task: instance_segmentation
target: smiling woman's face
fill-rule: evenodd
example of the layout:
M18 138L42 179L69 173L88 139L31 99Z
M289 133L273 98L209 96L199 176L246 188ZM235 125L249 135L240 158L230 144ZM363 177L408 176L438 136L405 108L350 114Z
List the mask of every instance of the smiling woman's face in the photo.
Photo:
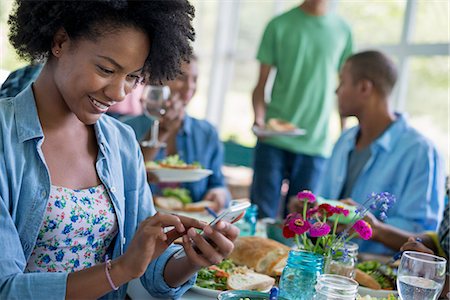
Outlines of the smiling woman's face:
M147 34L133 27L122 27L113 32L105 33L94 41L89 39L80 39L75 43L68 38L62 29L62 42L53 47L55 65L54 80L57 88L69 110L77 116L80 121L86 124L94 124L100 117L112 105L123 100L136 84L140 77L142 68L149 52L150 44ZM56 46L59 51L54 51Z

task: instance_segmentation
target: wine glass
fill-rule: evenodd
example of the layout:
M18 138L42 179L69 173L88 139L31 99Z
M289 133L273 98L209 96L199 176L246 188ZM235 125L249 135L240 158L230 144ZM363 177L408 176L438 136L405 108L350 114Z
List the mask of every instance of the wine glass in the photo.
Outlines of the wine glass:
M163 86L147 85L144 89L142 97L142 102L144 114L149 118L154 121L151 130L151 136L149 140L140 141L141 146L146 147L153 147L157 148L164 147L167 145L165 143L158 140L159 126L159 122L160 118L164 115L166 111L165 107L165 103L168 99L170 95L170 90L168 86Z
M397 275L397 287L401 299L406 300L424 300L422 299L433 300L438 299L445 282L446 259L441 257L436 256L429 254L411 251L405 251L402 256Z

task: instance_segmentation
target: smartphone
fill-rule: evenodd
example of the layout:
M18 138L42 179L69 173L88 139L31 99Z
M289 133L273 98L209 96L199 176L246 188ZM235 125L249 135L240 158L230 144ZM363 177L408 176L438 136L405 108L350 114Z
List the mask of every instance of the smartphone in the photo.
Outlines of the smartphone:
M230 206L226 209L218 216L211 222L210 221L209 226L213 227L220 221L224 221L230 223L234 223L240 220L244 215L246 210L251 204L247 201L238 201L234 200L230 202ZM176 252L173 257L177 259L184 257L186 254L183 248Z

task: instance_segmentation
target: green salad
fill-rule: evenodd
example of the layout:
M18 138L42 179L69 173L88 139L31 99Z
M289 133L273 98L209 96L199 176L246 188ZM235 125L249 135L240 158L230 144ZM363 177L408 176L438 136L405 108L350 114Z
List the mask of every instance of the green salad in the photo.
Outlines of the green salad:
M182 188L166 188L162 190L162 196L167 197L172 197L177 199L184 204L192 203L192 198L191 198L189 190Z
M187 166L194 168L202 168L201 164L198 162L193 162L192 164L188 164L182 160L180 158L178 154L174 154L176 155L170 155L159 161L159 164L164 166L177 167L183 168L184 167L189 167Z
M209 266L211 267L199 269L197 278L196 285L204 288L218 290L227 290L227 281L233 268L237 267L231 260L227 259L216 265Z
M377 261L366 261L358 264L357 268L366 273L376 280L380 284L382 289L391 290L395 290L396 275L392 268Z

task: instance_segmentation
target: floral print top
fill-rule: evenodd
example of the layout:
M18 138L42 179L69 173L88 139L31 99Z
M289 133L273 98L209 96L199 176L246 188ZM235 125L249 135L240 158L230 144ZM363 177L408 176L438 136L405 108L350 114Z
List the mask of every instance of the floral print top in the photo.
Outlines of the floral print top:
M72 272L84 269L103 262L107 249L118 232L116 215L106 188L102 184L96 187L79 190L74 190L62 187L51 186L51 191L45 215L40 229L35 247L27 263L25 272Z

